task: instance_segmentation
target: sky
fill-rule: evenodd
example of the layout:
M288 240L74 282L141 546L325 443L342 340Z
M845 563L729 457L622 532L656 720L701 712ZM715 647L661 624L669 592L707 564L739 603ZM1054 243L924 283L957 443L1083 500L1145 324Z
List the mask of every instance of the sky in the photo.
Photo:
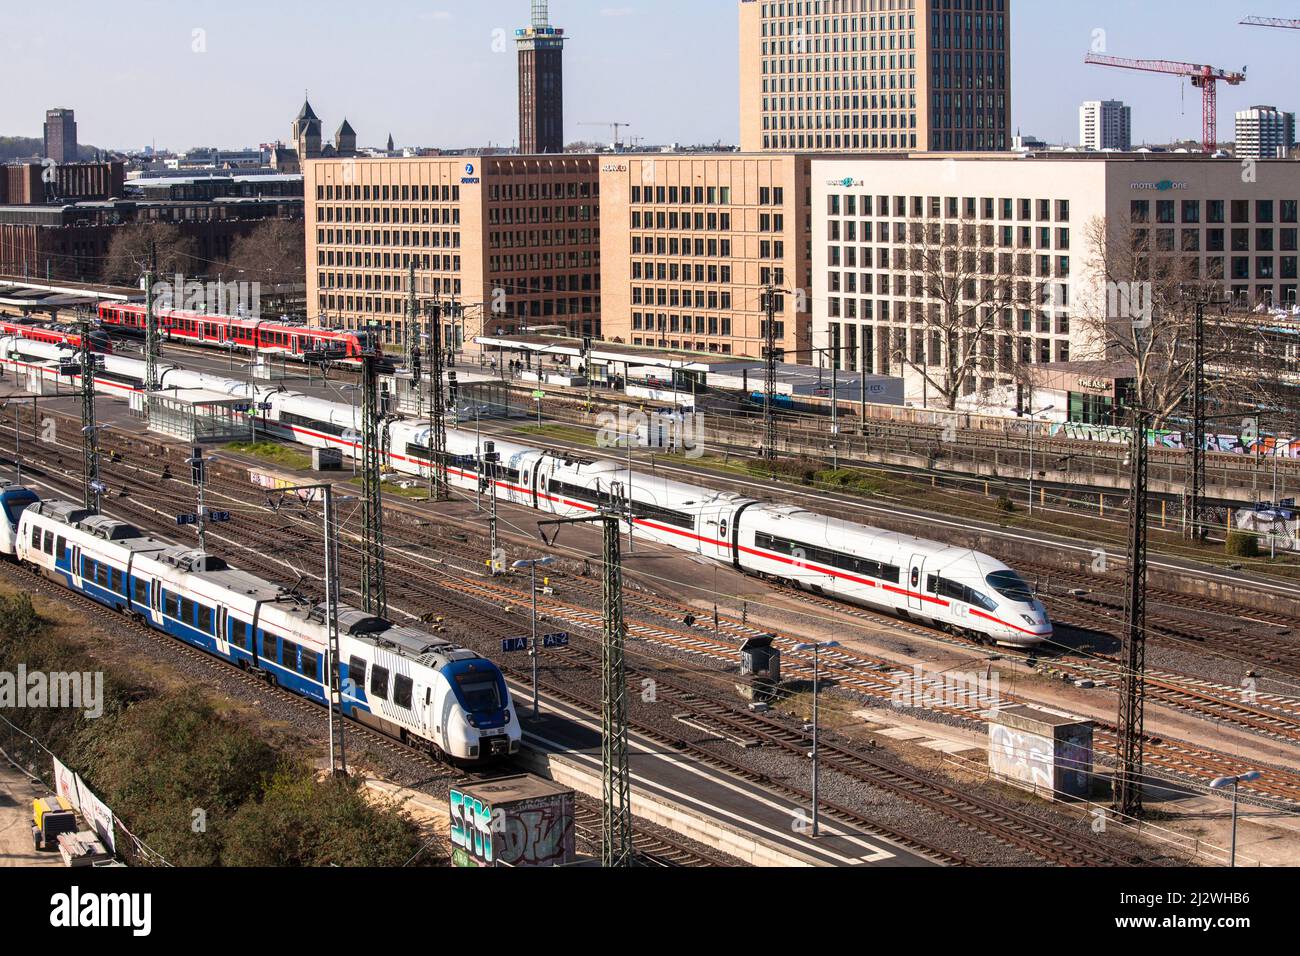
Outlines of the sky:
M0 135L40 136L46 107L74 108L80 142L110 148L219 146L226 149L287 138L306 89L329 138L346 115L364 145L381 146L391 131L397 144L452 147L514 144L517 130L514 29L529 22L529 0L116 0L47 0L11 6L0 42L10 80L0 106ZM1176 77L1084 66L1082 57L1093 48L1116 56L1206 62L1235 71L1249 65L1249 80L1238 88L1219 86L1220 139L1232 139L1234 110L1260 103L1300 111L1300 32L1236 26L1247 15L1300 17L1300 0L1011 0L1013 42L1012 128L1057 143L1077 140L1079 103L1088 99L1122 98L1132 106L1135 142L1200 137L1200 92ZM622 135L651 143L732 144L738 141L737 0L551 0L551 21L571 37L566 53L566 139L610 139L609 121L632 124Z

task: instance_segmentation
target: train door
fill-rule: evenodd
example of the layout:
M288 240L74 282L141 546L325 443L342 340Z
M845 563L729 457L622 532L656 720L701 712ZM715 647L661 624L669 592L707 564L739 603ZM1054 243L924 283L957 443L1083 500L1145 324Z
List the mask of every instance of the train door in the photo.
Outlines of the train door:
M909 565L908 588L908 606L910 610L919 611L923 610L922 594L925 585L924 570L925 559L924 555L913 555Z
M74 545L72 549L72 560L71 571L75 587L80 589L82 585L81 579L82 565L81 561L82 553L82 548L78 545Z
M558 512L559 504L556 499L560 497L551 490L551 482L555 469L555 460L547 454L538 459L535 471L536 491L539 499L538 506L539 510Z
M224 656L230 657L230 652L228 628L228 609L224 606L217 607L215 640L217 651Z
M728 506L710 504L703 508L699 514L696 532L698 539L698 551L708 557L730 561L731 555L730 541L732 529L730 519L732 509Z
M151 583L150 605L151 619L158 626L162 625L161 613L162 599L162 581L159 579L154 579Z

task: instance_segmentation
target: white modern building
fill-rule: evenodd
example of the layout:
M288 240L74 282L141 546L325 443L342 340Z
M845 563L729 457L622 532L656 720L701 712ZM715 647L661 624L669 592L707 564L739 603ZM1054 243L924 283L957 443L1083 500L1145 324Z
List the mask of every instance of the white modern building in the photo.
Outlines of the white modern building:
M907 402L918 405L936 398L916 368L942 369L945 344L930 316L939 308L916 261L915 226L971 231L979 255L997 271L1032 287L1032 294L998 317L980 347L980 371L968 394L987 393L1011 384L1016 367L1112 359L1099 353L1088 332L1109 291L1099 276L1104 244L1117 236L1142 237L1154 252L1191 257L1204 280L1249 305L1294 303L1300 278L1300 162L1261 161L1250 183L1243 180L1240 162L1185 155L1163 157L1052 153L1027 158L1003 154L914 154L908 158L817 159L812 162L812 347L831 350L843 368L905 377Z
M1100 151L1105 150L1129 151L1132 145L1131 126L1131 109L1120 100L1087 101L1080 107L1080 145L1085 149Z
M1240 159L1269 159L1286 157L1296 141L1295 132L1296 120L1295 113L1281 111L1274 107L1260 105L1236 112L1236 156Z

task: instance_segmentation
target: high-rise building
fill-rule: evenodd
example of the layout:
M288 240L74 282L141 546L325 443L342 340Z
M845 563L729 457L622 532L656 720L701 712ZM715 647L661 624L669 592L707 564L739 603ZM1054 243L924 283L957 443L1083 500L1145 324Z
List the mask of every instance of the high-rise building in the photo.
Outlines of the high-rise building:
M350 327L377 325L385 344L400 345L410 293L410 267L415 266L416 296L422 301L437 298L466 307L465 326L468 337L560 325L575 336L600 334L600 257L599 158L591 155L525 156L505 155L405 158L325 158L304 163L306 206L306 251L309 316L314 322Z
M1260 105L1236 113L1236 156L1243 159L1265 159L1285 157L1296 142L1295 130L1296 120L1295 113L1281 111L1274 107Z
M1108 100L1104 101L1090 101L1083 103L1080 109L1080 145L1085 149L1130 151L1132 146L1131 125L1131 108L1121 101Z
M742 151L1002 151L1009 148L1011 81L1010 44L1010 0L791 0L782 2L740 1L740 114Z
M47 111L44 129L44 156L59 164L76 162L78 157L77 128L73 109L56 108Z
M564 149L563 94L563 66L564 30L550 26L547 0L532 0L532 25L516 31L519 73L519 150L520 154L562 153Z

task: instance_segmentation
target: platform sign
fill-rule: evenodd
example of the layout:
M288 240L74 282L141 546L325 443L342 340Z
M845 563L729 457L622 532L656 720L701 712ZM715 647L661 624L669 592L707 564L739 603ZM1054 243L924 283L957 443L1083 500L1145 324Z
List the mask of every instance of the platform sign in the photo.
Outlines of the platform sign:
M543 390L536 390L532 392L532 397L536 400L543 400L546 396L546 392Z
M176 519L178 526L196 525L199 522L197 516L193 514L182 514L176 516Z
M524 651L528 650L529 638L525 637L513 637L501 640L501 645L502 653L511 653Z
M560 632L551 634L544 635L543 642L544 648L562 648L569 646L569 639L570 635L566 632Z
M231 521L231 513L227 511L210 511L207 516L207 520L214 523L224 523Z
M272 403L268 402L260 402L257 407L261 411L269 411L273 409Z

